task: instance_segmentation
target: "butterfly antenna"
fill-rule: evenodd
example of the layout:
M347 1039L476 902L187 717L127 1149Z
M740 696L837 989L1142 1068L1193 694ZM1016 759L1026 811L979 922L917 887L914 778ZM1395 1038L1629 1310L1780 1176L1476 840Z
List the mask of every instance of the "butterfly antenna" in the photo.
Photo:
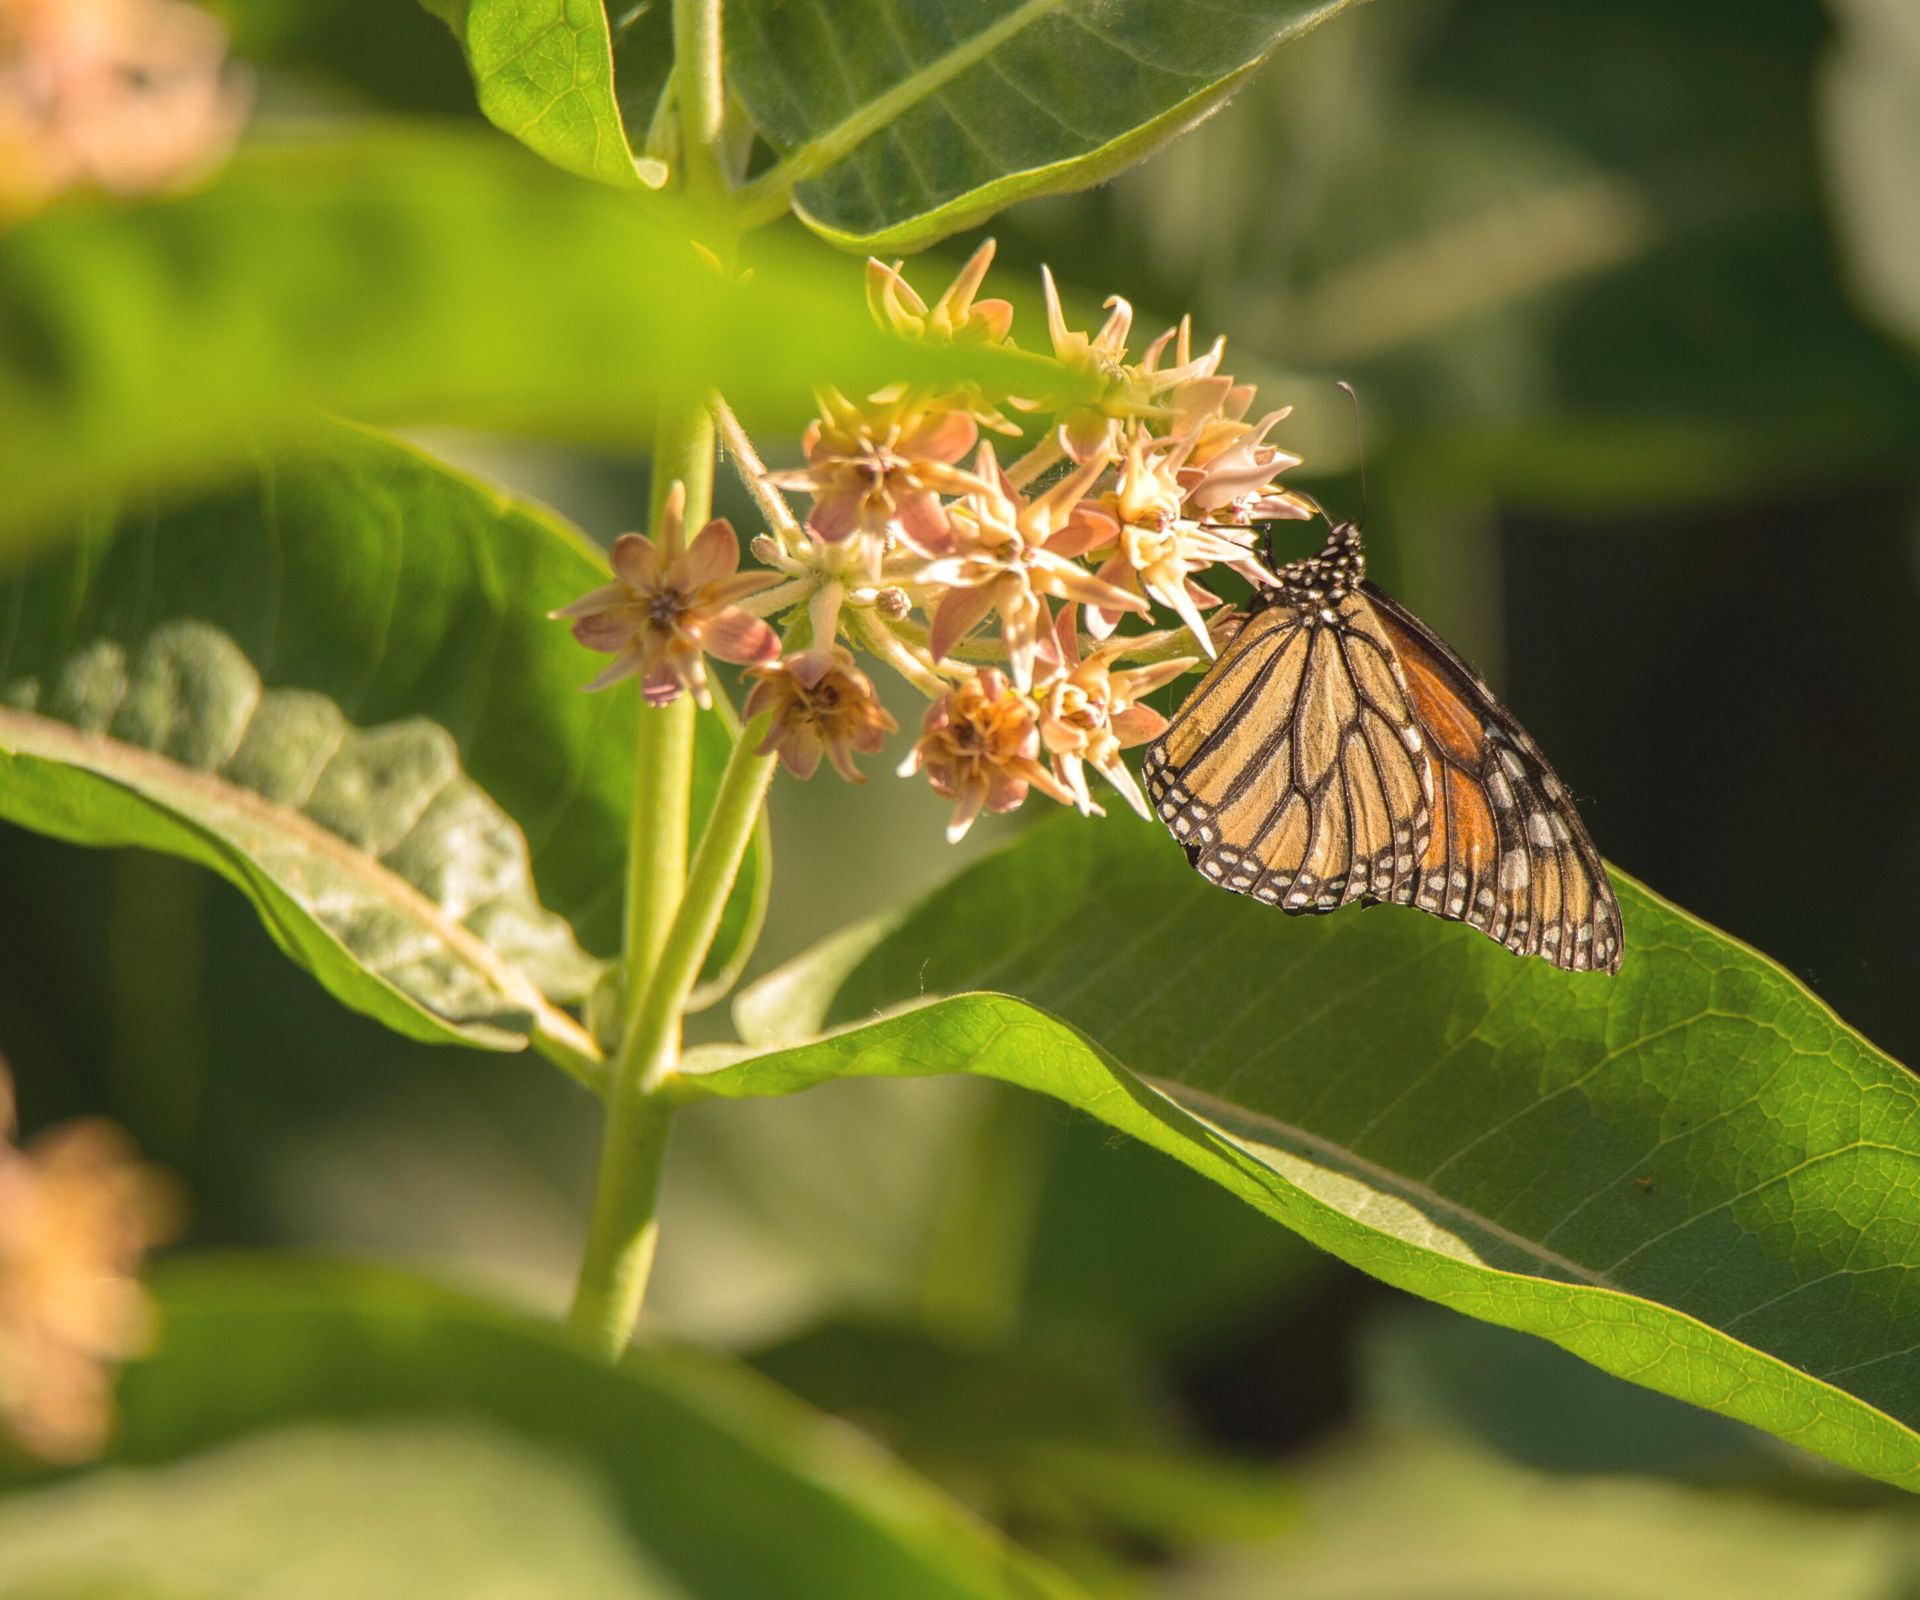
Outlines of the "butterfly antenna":
M1364 440L1361 409L1356 390L1348 381L1339 380L1337 386L1348 394L1353 408L1356 437L1356 447L1361 505L1360 523L1366 524L1368 502Z

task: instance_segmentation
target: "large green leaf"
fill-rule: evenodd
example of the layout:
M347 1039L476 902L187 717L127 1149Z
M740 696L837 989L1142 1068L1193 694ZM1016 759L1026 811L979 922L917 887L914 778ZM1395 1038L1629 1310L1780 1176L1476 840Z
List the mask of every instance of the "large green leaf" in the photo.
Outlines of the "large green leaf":
M728 77L760 130L785 160L761 185L770 194L795 181L794 207L810 227L848 248L914 248L972 224L1019 199L1085 187L1106 179L1209 114L1276 48L1343 9L1349 0L1046 0L947 0L935 5L908 5L899 0L840 0L834 5L789 5L780 0L737 0L726 8Z
M1770 962L1621 878L1628 953L1619 977L1572 975L1512 957L1471 931L1398 908L1292 920L1200 881L1158 828L1124 819L1094 825L1062 818L965 874L893 925L842 937L743 995L737 1012L753 1050L684 1081L686 1096L778 1094L844 1074L982 1073L1053 1095L1182 1160L1320 1245L1389 1282L1485 1319L1538 1334L1619 1375L1752 1423L1858 1470L1920 1488L1920 1350L1910 1334L1920 1291L1920 1089Z
M629 189L642 187L615 93L612 31L603 0L435 0L430 6L453 28L467 54L480 107L492 122L565 170Z
M866 390L891 381L972 375L1012 393L1047 388L1056 369L1027 356L907 344L877 330L847 264L771 239L757 248L750 282L717 275L689 245L695 220L657 195L637 200L558 173L489 133L387 131L341 141L296 141L244 155L213 188L181 200L133 207L77 203L12 232L0 257L0 545L50 528L87 494L133 483L201 480L245 457L250 439L270 448L321 405L367 421L457 421L623 448L644 447L663 398L720 389L748 422L799 430L820 381Z
M635 703L630 689L586 697L577 688L596 664L546 612L606 579L603 560L581 536L551 515L460 477L413 450L344 425L315 430L289 460L260 463L244 483L193 505L164 512L136 503L89 519L74 550L0 590L0 816L93 845L145 845L205 862L245 890L276 939L345 1002L418 1037L518 1048L530 1032L586 1044L556 1003L581 999L618 943ZM750 937L768 867L757 851L731 906L723 953ZM716 784L731 738L718 717L701 718L702 790Z
M971 1521L846 1426L820 1418L752 1374L709 1357L660 1349L635 1352L613 1370L572 1349L553 1327L402 1278L342 1268L234 1262L177 1267L162 1280L164 1336L157 1356L126 1374L117 1474L0 1501L0 1569L10 1581L60 1582L59 1594L365 1594L563 1593L696 1600L1067 1600L1066 1584ZM560 1588L563 1573L619 1586ZM402 1587L394 1573L418 1573L421 1587ZM529 1503L502 1494L509 1484L528 1489ZM504 1587L509 1573L536 1587Z

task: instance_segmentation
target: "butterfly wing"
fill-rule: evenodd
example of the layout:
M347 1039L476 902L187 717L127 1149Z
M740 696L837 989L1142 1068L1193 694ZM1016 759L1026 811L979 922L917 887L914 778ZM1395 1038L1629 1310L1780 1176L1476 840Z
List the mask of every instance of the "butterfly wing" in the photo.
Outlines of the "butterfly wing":
M1144 774L1153 804L1199 872L1220 885L1296 913L1327 912L1363 896L1414 904L1431 841L1434 793L1414 707L1395 666L1392 645L1367 599L1351 593L1335 608L1331 624L1281 599L1256 609L1144 757Z
M1538 955L1567 970L1618 971L1624 937L1619 908L1602 863L1564 788L1537 746L1466 663L1400 604L1368 582L1360 587L1390 644L1420 728L1434 805L1434 824L1420 863L1421 878L1413 904L1443 917L1468 922L1519 954Z

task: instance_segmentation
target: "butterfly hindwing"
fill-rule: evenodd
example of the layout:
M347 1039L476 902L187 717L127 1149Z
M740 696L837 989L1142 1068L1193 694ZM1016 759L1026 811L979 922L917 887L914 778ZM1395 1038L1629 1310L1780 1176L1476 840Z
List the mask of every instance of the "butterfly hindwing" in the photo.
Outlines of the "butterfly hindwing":
M1603 865L1562 784L1531 738L1463 660L1400 604L1369 583L1361 585L1393 647L1426 739L1436 797L1435 832L1422 862L1423 879L1414 904L1445 917L1469 922L1517 953L1537 955L1570 970L1617 971L1623 944L1619 909Z

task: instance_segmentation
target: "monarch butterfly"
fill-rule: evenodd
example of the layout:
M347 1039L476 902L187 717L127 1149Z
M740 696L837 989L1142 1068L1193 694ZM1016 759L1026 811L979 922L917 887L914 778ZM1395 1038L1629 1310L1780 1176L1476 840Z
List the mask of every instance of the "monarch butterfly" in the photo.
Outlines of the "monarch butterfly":
M1237 634L1144 756L1144 773L1152 803L1199 872L1217 884L1296 914L1324 913L1361 899L1407 904L1478 928L1518 954L1537 955L1566 970L1618 972L1623 923L1604 868L1563 786L1532 740L1462 659L1401 605L1365 579L1361 529L1352 521L1334 524L1322 553L1278 568L1278 585L1258 592Z

